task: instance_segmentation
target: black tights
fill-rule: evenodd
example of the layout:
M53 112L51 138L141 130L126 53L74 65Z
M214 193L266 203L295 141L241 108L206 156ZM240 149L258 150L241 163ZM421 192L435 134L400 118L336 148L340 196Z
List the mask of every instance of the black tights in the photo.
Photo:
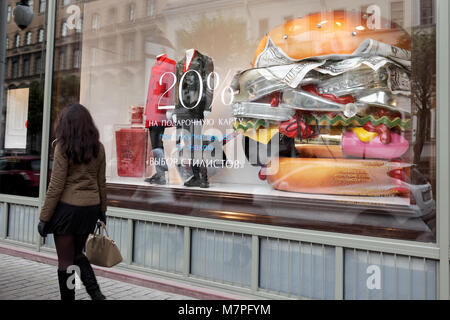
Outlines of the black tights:
M54 238L58 259L58 270L62 271L66 270L70 266L74 264L74 260L81 258L84 254L82 252L86 242L88 235L60 235L54 234Z

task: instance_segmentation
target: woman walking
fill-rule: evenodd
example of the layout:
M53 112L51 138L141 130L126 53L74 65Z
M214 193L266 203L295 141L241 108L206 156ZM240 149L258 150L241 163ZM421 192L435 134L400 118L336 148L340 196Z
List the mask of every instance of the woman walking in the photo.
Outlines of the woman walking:
M62 110L58 119L56 129L56 136L52 174L43 206L40 213L39 233L44 237L48 234L53 233L58 259L58 278L61 296L61 300L75 300L75 290L73 285L67 282L72 275L67 270L69 266L75 265L79 267L81 279L92 300L104 300L105 296L101 292L94 273L89 261L83 252L88 235L94 231L98 218L106 224L106 206L105 153L103 145L99 140L99 133L89 112L85 107L79 104L74 104Z

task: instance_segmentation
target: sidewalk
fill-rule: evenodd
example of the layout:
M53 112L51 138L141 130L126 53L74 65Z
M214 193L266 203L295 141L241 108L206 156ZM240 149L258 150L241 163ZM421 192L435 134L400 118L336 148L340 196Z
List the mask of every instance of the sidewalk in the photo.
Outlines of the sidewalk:
M0 300L59 300L60 298L57 276L57 267L55 266L24 259L0 253ZM140 286L127 283L98 276L97 279L104 295L110 300L194 300L193 298ZM76 300L90 300L82 284L80 289L76 291Z

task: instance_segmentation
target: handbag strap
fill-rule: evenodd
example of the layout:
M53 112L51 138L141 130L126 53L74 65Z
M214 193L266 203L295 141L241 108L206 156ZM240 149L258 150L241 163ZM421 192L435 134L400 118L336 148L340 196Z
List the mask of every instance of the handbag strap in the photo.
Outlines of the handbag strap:
M99 221L97 225L97 227L99 235L104 235L105 232L106 234L106 235L109 239L109 235L105 224L103 223L105 222Z

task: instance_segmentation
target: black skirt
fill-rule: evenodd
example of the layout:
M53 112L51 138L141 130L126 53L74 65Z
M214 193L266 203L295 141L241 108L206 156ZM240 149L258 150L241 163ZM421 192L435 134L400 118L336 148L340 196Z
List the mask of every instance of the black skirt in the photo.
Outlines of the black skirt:
M75 206L62 202L58 202L53 215L46 227L48 234L63 234L84 235L93 233L97 222L101 215L101 204L92 206Z

